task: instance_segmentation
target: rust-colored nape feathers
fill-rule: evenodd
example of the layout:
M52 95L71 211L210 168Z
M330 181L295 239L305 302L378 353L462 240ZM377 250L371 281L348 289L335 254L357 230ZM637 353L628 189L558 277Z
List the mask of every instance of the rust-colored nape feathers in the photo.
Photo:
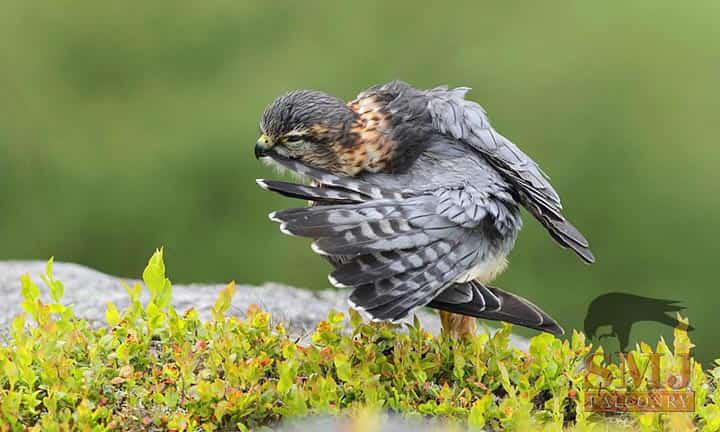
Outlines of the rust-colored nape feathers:
M390 124L388 114L384 111L381 103L372 96L359 98L349 103L348 107L358 115L353 123L347 141L335 144L334 149L338 153L340 163L348 175L356 175L362 171L377 172L390 171L395 150L395 144L389 136Z

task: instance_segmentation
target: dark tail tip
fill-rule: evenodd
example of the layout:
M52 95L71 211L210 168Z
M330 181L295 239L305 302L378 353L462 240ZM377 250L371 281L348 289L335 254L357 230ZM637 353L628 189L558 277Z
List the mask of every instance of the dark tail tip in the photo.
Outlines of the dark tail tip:
M461 303L453 303L434 300L428 304L429 307L459 314L490 320L502 321L560 336L565 333L563 328L550 316L536 305L524 298L493 287L483 287L499 299L500 307L494 310L487 310L487 305L491 302L481 296L484 289L474 289L475 294L471 302ZM467 283L480 285L475 280Z

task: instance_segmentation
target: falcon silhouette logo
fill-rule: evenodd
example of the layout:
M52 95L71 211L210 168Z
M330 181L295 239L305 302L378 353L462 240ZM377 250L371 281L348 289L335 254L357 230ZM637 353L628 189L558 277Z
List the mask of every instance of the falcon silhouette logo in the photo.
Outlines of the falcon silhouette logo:
M584 332L588 337L600 340L610 337L614 337L618 339L621 351L627 351L630 343L630 333L633 325L638 322L656 322L674 328L685 325L674 318L674 314L685 309L681 302L674 300L658 299L626 293L613 292L601 295L593 300L589 305L584 322ZM610 326L610 333L602 333L598 330L604 326ZM689 326L686 331L693 331L693 327Z

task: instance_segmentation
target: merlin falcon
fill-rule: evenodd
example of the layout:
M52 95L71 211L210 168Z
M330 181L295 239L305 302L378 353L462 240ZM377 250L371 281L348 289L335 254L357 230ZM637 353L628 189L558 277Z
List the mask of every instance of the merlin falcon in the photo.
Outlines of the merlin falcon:
M298 174L306 183L258 180L260 187L280 194L310 201L310 205L278 211L270 215L284 233L313 239L312 249L329 260L334 268L328 279L337 287L352 287L349 303L376 321L399 321L423 305L440 310L443 332L457 338L473 333L476 318L503 321L555 334L563 334L563 328L531 301L488 284L503 270L522 224L520 206L534 216L558 244L573 251L587 264L595 261L585 237L562 215L561 199L538 164L492 127L482 106L464 98L468 88L439 87L423 91L398 80L387 84L371 87L349 103L315 90L294 90L274 100L265 110L260 123L261 135L255 146L255 156Z

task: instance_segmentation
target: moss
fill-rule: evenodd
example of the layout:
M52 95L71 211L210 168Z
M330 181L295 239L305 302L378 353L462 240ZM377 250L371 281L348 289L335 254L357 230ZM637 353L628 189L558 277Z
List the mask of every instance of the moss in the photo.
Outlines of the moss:
M146 305L140 302L143 285L126 287L131 303L123 311L108 303L105 326L96 328L73 314L72 307L61 304L63 285L52 276L52 259L42 279L50 291L52 303L40 301L40 287L27 275L22 278L23 313L14 320L7 346L0 347L0 422L5 430L205 430L248 430L312 414L347 415L351 418L366 418L358 413L389 412L412 419L437 419L459 427L505 429L589 430L600 423L614 427L653 430L662 426L676 430L679 425L715 430L720 428L717 382L720 378L720 368L706 372L692 361L692 389L697 393L695 413L664 414L652 413L610 416L584 411L586 375L582 367L591 349L583 334L575 331L567 341L542 333L531 340L529 352L523 352L509 345L511 326L505 325L491 336L485 332L463 341L434 336L423 330L417 320L404 328L387 324L365 324L357 313L332 312L318 325L307 344L299 343L260 309L252 306L244 318L226 316L236 286L232 282L219 293L210 321L202 322L194 309L178 313L171 304L172 286L166 275L161 251L155 252L142 275L150 297ZM688 353L692 345L685 331L676 329L672 350L661 340L654 350L665 354L661 362L662 373L676 371L681 362L678 353ZM635 356L653 351L642 343ZM620 383L616 369L611 387Z

